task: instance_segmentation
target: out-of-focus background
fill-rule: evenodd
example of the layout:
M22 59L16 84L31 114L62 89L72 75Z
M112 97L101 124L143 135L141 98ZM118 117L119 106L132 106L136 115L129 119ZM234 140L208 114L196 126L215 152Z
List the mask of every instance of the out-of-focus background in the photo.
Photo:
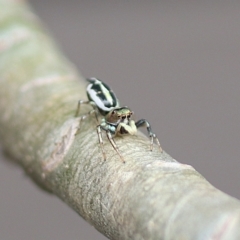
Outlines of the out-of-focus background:
M138 118L147 118L160 139L163 149L180 162L191 165L216 187L240 200L240 45L240 1L176 1L135 0L131 1L104 0L100 1L90 0L40 0L29 0L36 12L44 21L64 52L85 77L97 77L108 83L117 94L122 104L131 107ZM57 198L40 190L24 173L22 169L7 160L5 156L0 155L0 240L21 240L25 239L44 240L52 239L65 240L102 240L106 238L99 233Z

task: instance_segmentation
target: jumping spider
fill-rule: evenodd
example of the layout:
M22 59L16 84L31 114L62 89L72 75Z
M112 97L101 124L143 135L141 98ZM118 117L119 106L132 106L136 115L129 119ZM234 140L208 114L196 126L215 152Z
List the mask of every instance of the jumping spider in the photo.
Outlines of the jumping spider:
M86 90L87 91L88 101L79 100L75 116L75 117L79 116L81 104L88 104L92 105L93 109L88 114L81 117L80 121L86 118L88 115L95 114L98 123L98 120L98 112L102 117L101 122L97 126L97 130L99 141L101 147L104 160L106 160L106 154L103 145L102 130L104 130L111 144L120 157L123 162L126 163L116 144L113 138L118 135L123 136L129 134L134 136L137 132L137 128L145 126L148 132L150 139L150 149L152 152L153 146L153 142L154 138L159 148L162 153L162 149L160 143L156 135L152 132L151 127L148 121L144 119L141 119L135 122L135 121L131 119L133 113L127 106L123 107L120 107L119 102L116 96L112 90L105 83L100 80L96 78L86 79L89 83Z

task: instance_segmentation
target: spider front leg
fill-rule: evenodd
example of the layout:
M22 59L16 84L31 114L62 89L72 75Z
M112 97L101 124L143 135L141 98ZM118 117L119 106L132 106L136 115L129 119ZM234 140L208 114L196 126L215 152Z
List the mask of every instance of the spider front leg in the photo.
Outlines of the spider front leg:
M107 136L109 140L116 152L117 152L123 163L125 163L125 161L118 148L113 138L112 139L112 135L109 130L108 132L107 130Z
M108 139L110 142L112 146L118 154L124 164L125 162L125 161L118 148L114 140L113 139L111 132L105 127L101 125L98 125L97 128L98 135L99 139L99 143L101 147L102 153L105 161L106 159L106 154L103 144L101 129L102 129L107 132L106 133L108 138Z
M153 148L153 140L155 139L156 142L159 147L160 151L163 152L162 148L161 147L160 143L156 135L156 134L153 133L151 127L149 123L146 119L142 119L138 120L135 124L137 128L142 127L146 126L145 127L147 128L148 134L151 140L150 147L151 152Z

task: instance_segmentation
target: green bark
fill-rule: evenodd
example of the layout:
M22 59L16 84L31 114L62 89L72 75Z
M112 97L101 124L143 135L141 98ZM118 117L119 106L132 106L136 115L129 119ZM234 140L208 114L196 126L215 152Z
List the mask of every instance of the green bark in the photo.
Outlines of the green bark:
M104 146L107 153L107 161L104 161L98 142L95 119L91 117L81 123L80 133L75 136L79 123L79 118L74 117L78 99L86 99L84 80L77 71L59 51L27 4L22 1L0 0L0 137L4 150L23 167L30 176L43 188L54 193L58 196L102 233L111 239L162 239L166 240L175 239L193 240L202 239L240 239L240 205L239 201L223 193L211 185L197 172L190 166L179 163L164 152L160 153L155 145L154 152L149 152L149 139L141 134L115 139L126 161L124 165L104 136ZM83 106L81 112L86 113L91 107Z

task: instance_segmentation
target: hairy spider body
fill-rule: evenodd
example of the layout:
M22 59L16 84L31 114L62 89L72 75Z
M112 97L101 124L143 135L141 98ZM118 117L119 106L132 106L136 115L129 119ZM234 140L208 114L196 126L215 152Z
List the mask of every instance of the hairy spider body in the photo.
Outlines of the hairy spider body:
M81 104L89 104L94 108L86 115L81 116L80 121L84 119L89 115L94 113L97 120L97 130L99 141L101 147L104 160L106 160L106 154L103 145L102 133L101 129L105 131L110 142L113 147L120 157L123 162L125 161L118 148L113 138L116 136L133 135L137 134L137 128L145 126L148 132L150 139L150 149L152 152L153 146L153 142L154 138L162 153L162 149L160 143L156 135L152 132L151 127L148 121L144 119L141 119L135 122L135 121L131 119L133 112L126 106L121 108L117 98L113 91L109 87L108 85L104 83L100 80L96 78L86 79L89 83L86 90L88 98L88 101L79 100L77 110L75 115L76 117L79 115L80 109ZM102 116L101 122L99 124L98 117L99 112Z

